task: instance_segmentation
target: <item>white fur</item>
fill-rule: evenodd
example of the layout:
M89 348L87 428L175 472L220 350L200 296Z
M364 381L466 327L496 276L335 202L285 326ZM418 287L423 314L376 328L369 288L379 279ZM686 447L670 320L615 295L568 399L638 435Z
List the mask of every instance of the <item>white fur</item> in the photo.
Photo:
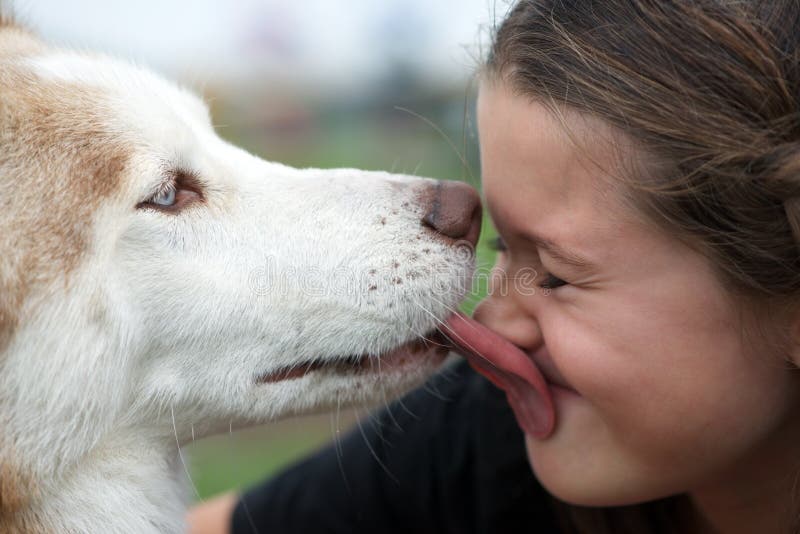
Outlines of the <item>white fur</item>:
M431 331L460 302L473 260L422 227L419 197L428 180L349 169L294 169L254 157L217 137L201 100L144 70L103 57L55 52L21 60L41 82L99 88L107 124L133 153L118 191L93 213L91 245L76 271L35 291L20 308L21 322L0 360L0 404L5 442L15 451L17 466L34 479L40 491L27 510L43 531L120 533L181 532L186 497L176 443L220 431L353 402L376 402L407 390L433 371L442 358L430 351L379 372L340 373L322 369L291 380L257 384L258 375L310 359L331 360L357 354L380 354ZM205 202L174 216L135 207L162 180L165 168L189 169L205 183Z

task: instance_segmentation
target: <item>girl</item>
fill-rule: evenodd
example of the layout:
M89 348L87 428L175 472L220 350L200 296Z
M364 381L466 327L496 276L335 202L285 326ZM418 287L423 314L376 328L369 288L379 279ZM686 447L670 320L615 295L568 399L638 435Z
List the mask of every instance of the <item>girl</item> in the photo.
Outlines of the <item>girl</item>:
M274 498L240 503L237 515L274 515L276 525L302 524L303 531L382 532L510 532L658 532L777 533L800 532L795 484L800 464L800 374L800 45L800 2L785 0L521 0L498 29L481 79L478 112L484 194L501 239L496 275L514 282L524 268L538 271L537 289L494 292L479 306L474 318L518 347L504 357L532 359L549 383L543 393L530 383L509 387L513 373L497 360L518 425L523 429L530 471L515 464L515 437L503 425L505 407L494 408L484 381L461 369L449 408L428 410L421 422L411 421L378 452L399 482L383 481L381 465L350 470L351 501L328 507L337 476L317 478L325 489L301 506L291 504L292 480L307 480L338 467L336 454L324 453L262 490ZM361 436L344 442L343 465L367 464ZM296 518L323 510L317 523ZM378 444L378 430L366 437Z

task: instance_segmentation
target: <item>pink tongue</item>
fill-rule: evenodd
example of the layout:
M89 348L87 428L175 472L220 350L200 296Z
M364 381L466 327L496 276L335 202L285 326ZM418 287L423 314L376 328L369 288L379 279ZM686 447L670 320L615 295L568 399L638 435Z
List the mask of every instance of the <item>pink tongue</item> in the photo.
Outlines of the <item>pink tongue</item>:
M546 382L531 358L506 339L461 313L457 313L451 316L441 330L455 346L458 352L467 358L471 366L505 391L509 402L520 425L526 433L540 439L544 439L552 433L555 423L555 412L550 392Z

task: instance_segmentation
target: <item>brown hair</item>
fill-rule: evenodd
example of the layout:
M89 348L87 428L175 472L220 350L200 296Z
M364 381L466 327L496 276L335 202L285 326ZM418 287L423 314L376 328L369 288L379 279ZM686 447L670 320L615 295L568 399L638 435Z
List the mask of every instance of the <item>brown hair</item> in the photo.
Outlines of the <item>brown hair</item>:
M788 355L789 319L796 313L800 292L800 2L768 0L524 0L516 3L495 33L485 72L554 110L567 108L598 117L626 136L647 157L622 179L626 199L648 220L688 243L707 257L724 285L763 341ZM688 527L663 522L664 510L687 510L688 498L680 496L633 507L601 509L563 508L566 532L686 532Z

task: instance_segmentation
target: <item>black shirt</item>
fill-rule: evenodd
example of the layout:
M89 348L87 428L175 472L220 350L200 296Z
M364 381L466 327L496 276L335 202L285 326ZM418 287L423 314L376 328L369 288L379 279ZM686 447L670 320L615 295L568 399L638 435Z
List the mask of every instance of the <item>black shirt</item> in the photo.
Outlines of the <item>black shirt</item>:
M234 534L340 533L389 534L427 533L446 534L526 532L545 534L558 532L546 493L534 476L528 463L522 434L503 393L462 361L434 376L423 386L364 421L340 441L340 446L331 445L272 479L246 492L235 508L232 523Z

